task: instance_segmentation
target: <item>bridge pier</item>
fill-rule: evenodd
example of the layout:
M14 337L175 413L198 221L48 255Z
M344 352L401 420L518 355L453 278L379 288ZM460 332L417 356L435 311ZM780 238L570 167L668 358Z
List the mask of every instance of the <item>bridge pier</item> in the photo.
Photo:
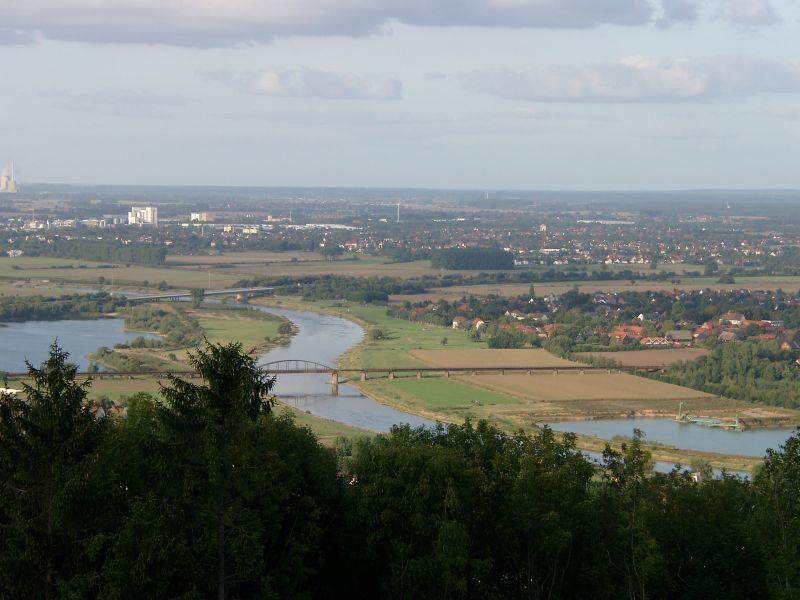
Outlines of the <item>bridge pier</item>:
M389 380L393 380L395 379L395 375L393 370L390 370L388 374L388 378Z
M331 374L331 396L338 396L338 386L339 382L338 375L338 371L333 370Z
M421 379L422 376L421 371L418 370L416 373L416 377L417 379Z
M367 375L366 371L361 371L360 379L362 382L367 381Z
M554 375L558 375L558 370L556 369L554 369L553 372Z
M450 378L450 371L448 370L446 371L445 372L445 376L446 378Z

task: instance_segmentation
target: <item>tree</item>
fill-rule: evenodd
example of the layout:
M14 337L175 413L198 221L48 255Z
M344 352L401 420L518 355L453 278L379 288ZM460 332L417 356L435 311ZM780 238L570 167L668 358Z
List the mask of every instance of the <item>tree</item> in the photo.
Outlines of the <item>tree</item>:
M710 259L705 263L704 270L704 275L709 276L715 274L719 269L719 265L716 260Z
M199 308L203 301L205 294L205 290L201 288L193 288L191 291L191 300L193 308Z
M368 337L370 341L379 341L387 338L386 333L382 328L374 327L369 329L368 333Z
M164 403L139 399L121 428L131 439L117 454L143 456L109 478L135 498L113 539L103 571L102 597L188 598L225 597L250 598L323 597L327 589L336 586L337 553L343 484L336 472L335 456L323 448L308 429L295 426L290 416L273 414L270 393L275 380L236 344L207 344L190 355L190 362L203 382L196 383L171 376L163 389Z
M214 526L215 566L218 599L224 600L230 572L229 560L231 537L230 527L240 525L231 515L236 465L241 457L238 441L257 420L260 414L270 411L273 401L269 394L276 379L257 366L253 357L242 352L241 343L213 344L207 342L205 347L189 354L190 365L203 379L203 384L197 384L169 375L170 386L161 389L170 408L165 414L167 425L181 442L188 444L188 464L195 463L201 481L206 482L209 496L197 500L207 502L205 511Z
M327 261L328 260L335 261L337 257L342 255L344 253L344 249L342 247L335 245L326 245L321 249L321 252Z
M105 431L104 422L95 420L86 403L89 380L76 381L77 366L66 362L69 356L55 341L50 347L48 358L38 369L26 361L30 383L22 383L25 399L0 393L0 529L0 587L8 597L38 597L49 598L65 594L85 568L80 540L85 537L92 516L86 509L92 502L91 487L99 483L91 477L91 463Z
M684 304L680 300L676 300L672 305L670 309L670 315L673 321L682 321L685 317L686 309Z
M651 583L659 578L662 573L662 560L657 544L648 528L644 519L645 513L643 506L647 499L647 476L652 472L653 464L651 454L643 447L644 433L638 429L634 429L632 442L621 443L621 451L617 451L606 445L603 455L604 477L613 491L615 502L615 519L618 523L618 529L614 534L619 537L615 543L619 544L627 595L632 598L646 598Z
M800 594L800 497L797 492L800 487L800 433L795 433L779 451L768 449L766 459L755 479L756 511L753 530L759 538L767 570L766 577L772 595L777 598L797 598Z

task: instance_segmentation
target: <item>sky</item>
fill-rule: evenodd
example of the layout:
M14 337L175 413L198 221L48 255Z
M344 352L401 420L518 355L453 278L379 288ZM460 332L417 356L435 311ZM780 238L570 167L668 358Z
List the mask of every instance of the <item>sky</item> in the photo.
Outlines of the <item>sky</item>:
M202 185L587 190L800 188L800 0L23 0L0 0L0 164L14 159L19 182L105 184Z

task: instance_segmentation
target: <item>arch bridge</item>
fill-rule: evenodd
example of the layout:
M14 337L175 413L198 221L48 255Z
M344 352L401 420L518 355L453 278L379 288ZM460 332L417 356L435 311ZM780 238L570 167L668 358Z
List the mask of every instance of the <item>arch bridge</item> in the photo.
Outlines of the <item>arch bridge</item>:
M338 369L321 364L314 361L299 359L284 359L286 360L272 361L267 363L263 363L259 365L269 372L274 374L305 373L330 373L338 371Z
M337 395L339 382L338 369L313 361L301 359L285 359L260 364L259 366L263 368L269 373L274 375L289 374L330 374L331 378L331 391L332 395Z

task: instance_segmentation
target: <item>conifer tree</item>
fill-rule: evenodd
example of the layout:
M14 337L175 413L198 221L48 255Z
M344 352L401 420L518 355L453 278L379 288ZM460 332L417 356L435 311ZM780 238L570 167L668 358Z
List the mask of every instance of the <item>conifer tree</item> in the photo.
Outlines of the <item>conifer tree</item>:
M55 342L51 346L47 359L38 369L26 361L30 383L23 384L23 397L0 393L0 541L0 587L8 597L32 597L49 598L64 595L71 585L71 579L80 575L81 539L92 516L86 511L89 491L93 483L90 473L93 456L101 441L104 423L95 419L86 403L89 380L77 381L77 366L66 361L70 355Z

